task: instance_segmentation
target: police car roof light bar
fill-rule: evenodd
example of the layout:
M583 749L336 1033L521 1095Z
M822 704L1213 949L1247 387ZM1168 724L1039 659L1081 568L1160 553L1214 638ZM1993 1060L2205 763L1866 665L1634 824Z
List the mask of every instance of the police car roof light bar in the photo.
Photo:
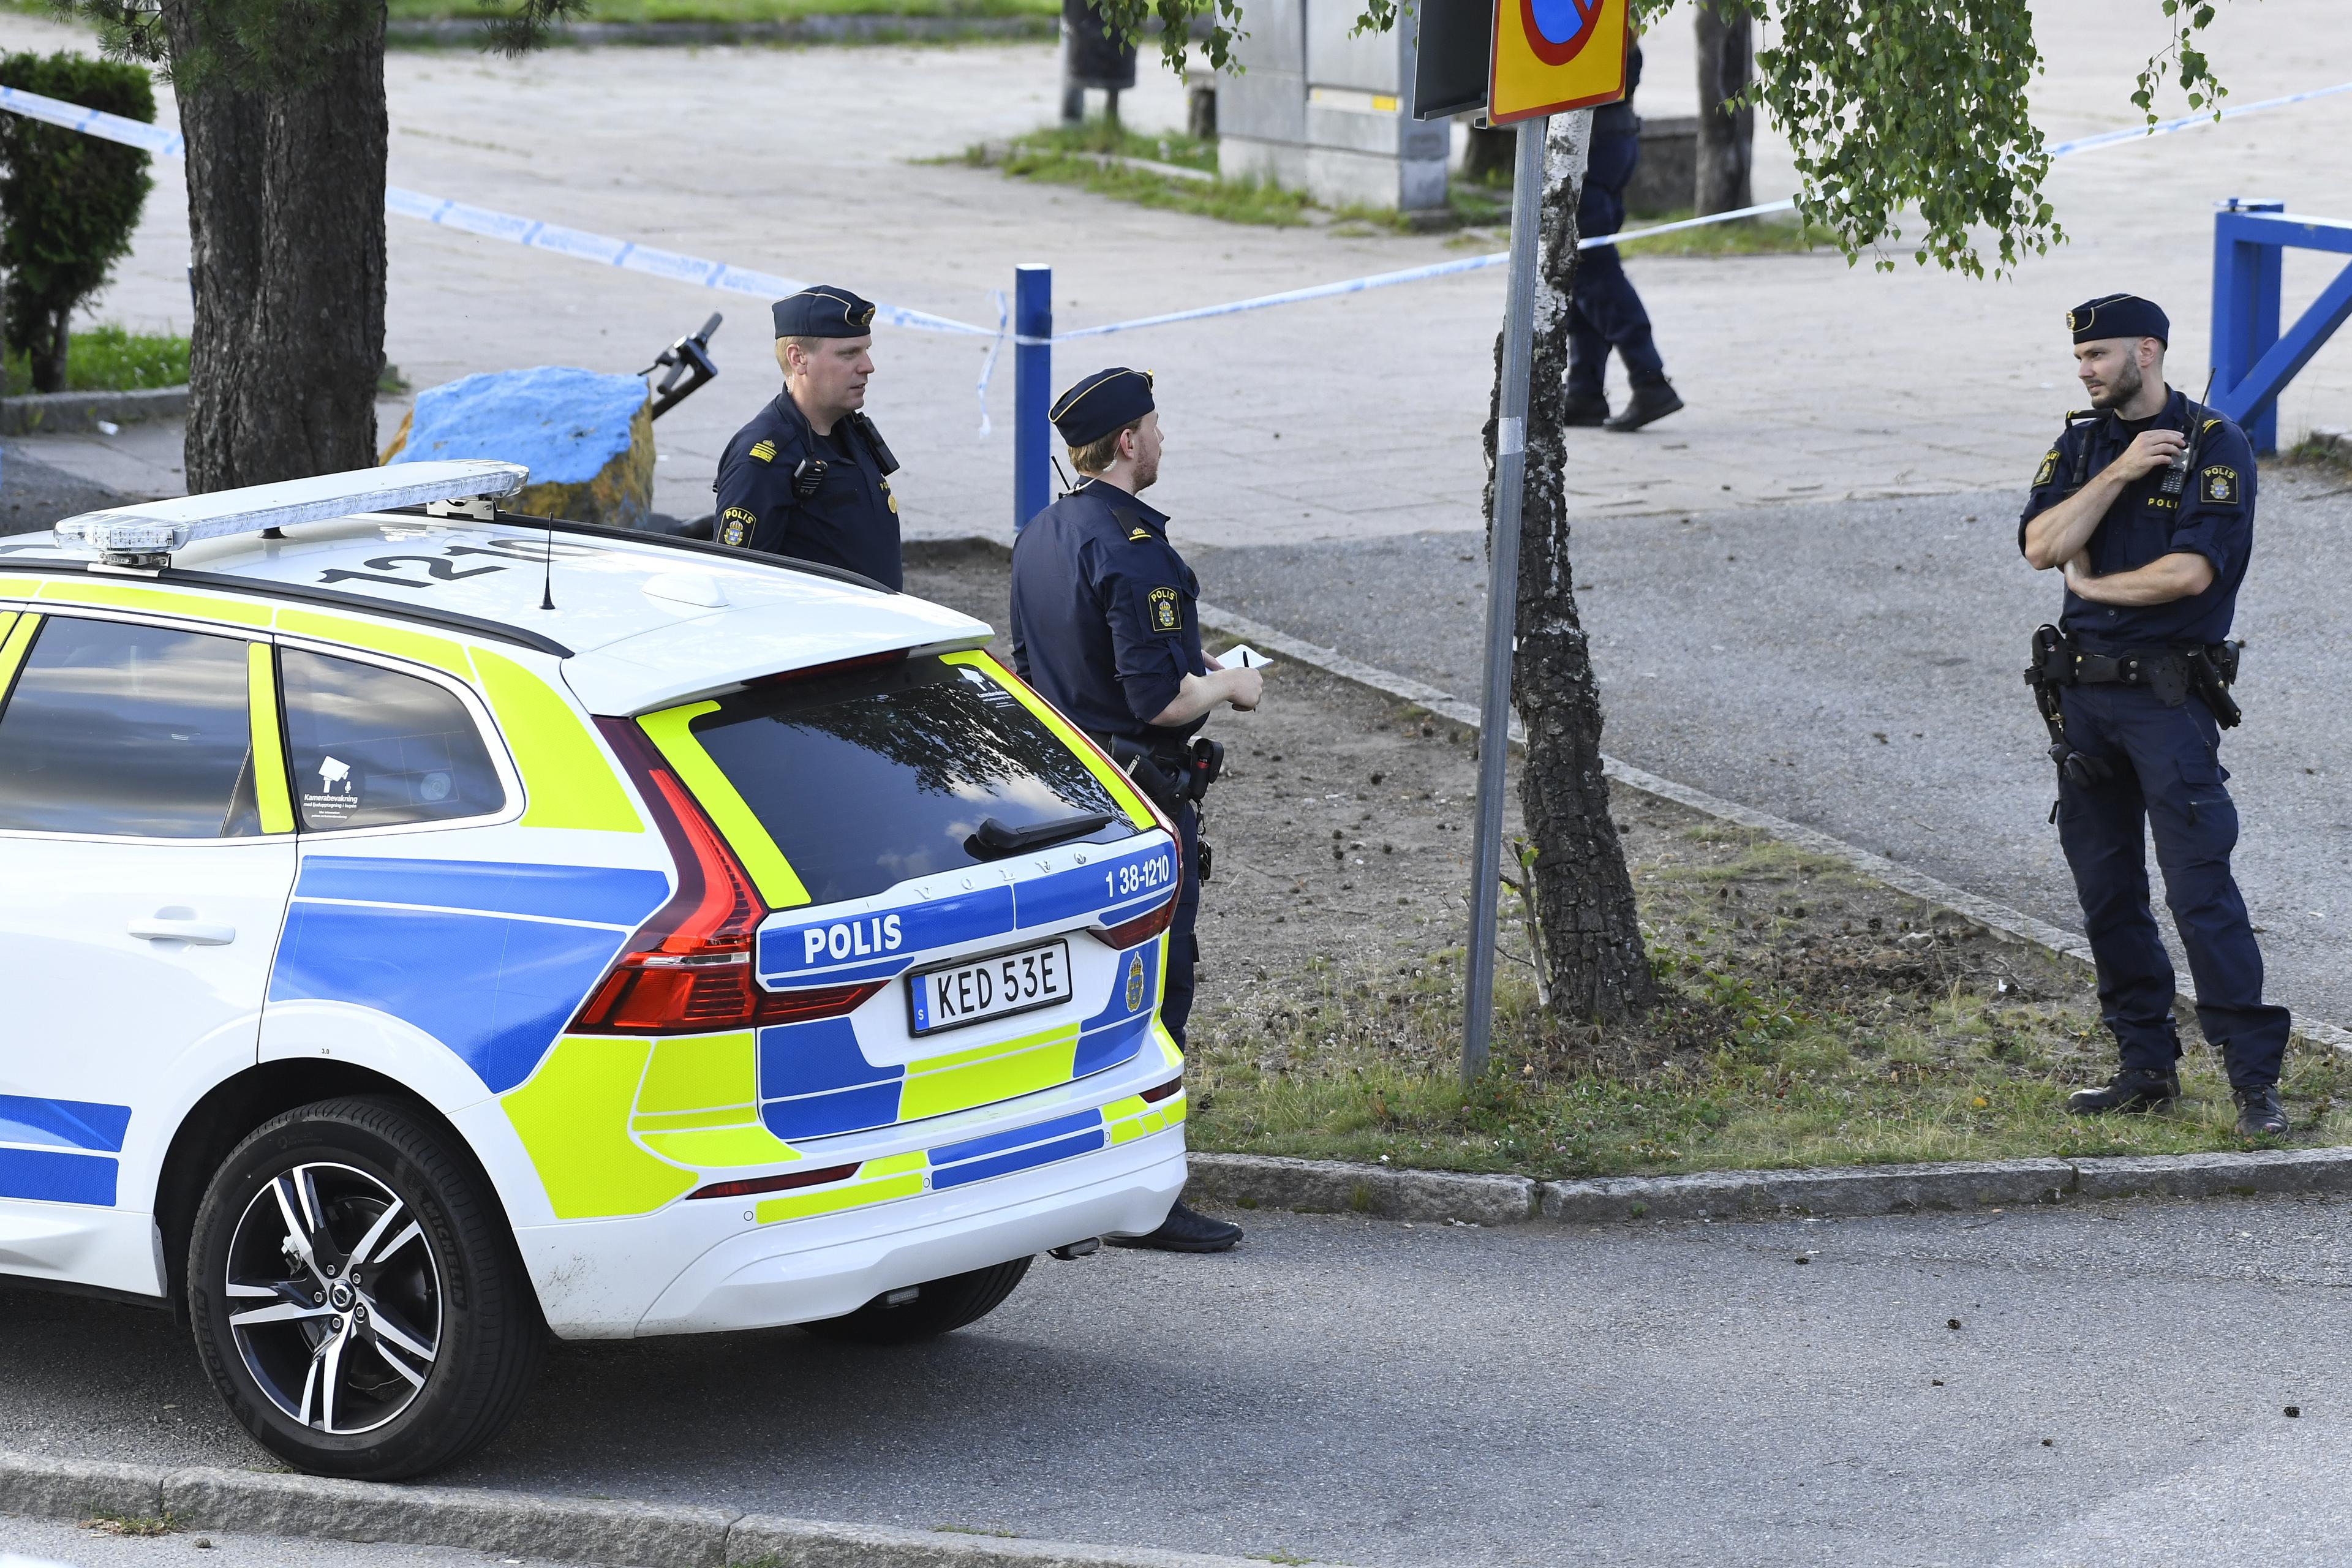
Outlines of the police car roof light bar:
M199 540L250 534L295 524L419 505L513 495L529 480L529 469L520 464L484 459L456 459L394 465L218 491L77 515L56 523L53 536L62 548L95 551L110 565L158 566L173 552Z

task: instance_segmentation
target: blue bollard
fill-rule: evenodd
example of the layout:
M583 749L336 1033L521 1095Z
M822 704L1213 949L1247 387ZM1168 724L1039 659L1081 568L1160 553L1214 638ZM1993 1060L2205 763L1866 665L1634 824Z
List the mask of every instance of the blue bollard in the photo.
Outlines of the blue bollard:
M1013 321L1015 344L1014 500L1016 531L1050 503L1050 440L1052 305L1050 265L1030 264L1016 267Z

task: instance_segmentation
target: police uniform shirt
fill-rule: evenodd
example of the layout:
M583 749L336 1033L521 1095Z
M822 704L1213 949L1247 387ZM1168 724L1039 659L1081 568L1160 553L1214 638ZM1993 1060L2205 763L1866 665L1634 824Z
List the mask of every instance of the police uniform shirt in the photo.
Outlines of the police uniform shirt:
M2170 552L2194 552L2212 564L2213 581L2202 593L2161 605L2136 606L2102 605L2066 590L2061 629L2095 651L2108 652L2179 643L2215 644L2225 639L2231 626L2235 599L2250 561L2256 485L2255 463L2250 442L2234 423L2208 412L2195 436L2194 463L2176 497L2162 493L2168 470L2161 467L2124 487L2086 544L2091 574L2102 576L2140 568ZM2019 528L2021 552L2027 522L2068 497L2084 444L2089 445L2085 479L2097 474L2147 428L2186 430L2189 399L2176 388L2161 413L2146 421L2125 421L2109 410L2095 419L2071 424L2040 462Z
M855 572L896 591L903 587L899 519L882 454L865 437L869 426L858 414L841 417L829 436L818 436L785 391L730 439L718 466L715 535L718 541ZM803 500L794 489L793 472L805 458L826 465L814 495Z
M1015 670L1082 730L1150 742L1178 742L1200 728L1205 718L1183 726L1156 726L1150 721L1178 697L1187 674L1206 675L1196 610L1197 579L1166 538L1167 516L1115 487L1090 480L1039 513L1021 531L1013 547L1011 574L1011 619Z

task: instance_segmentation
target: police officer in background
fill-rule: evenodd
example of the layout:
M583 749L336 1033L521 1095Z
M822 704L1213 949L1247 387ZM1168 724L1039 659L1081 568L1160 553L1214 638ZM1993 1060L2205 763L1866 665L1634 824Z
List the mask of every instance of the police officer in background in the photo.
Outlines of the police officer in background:
M2276 1089L2291 1021L2285 1009L2263 1003L2263 963L2230 862L2240 826L2217 755L2220 731L2240 718L2230 690L2237 649L2226 641L2251 552L2257 470L2249 441L2236 426L2164 383L2169 321L2156 304L2132 294L2107 294L2069 312L2077 367L2094 412L2074 416L2042 461L2020 524L2020 550L2035 569L2061 569L2066 585L2061 624L2038 632L2029 679L2048 722L2059 776L2055 818L2085 915L2105 1021L2120 1044L2121 1068L2105 1087L2074 1093L2068 1109L2078 1113L2156 1110L2178 1098L2175 973L2151 910L2144 844L2151 828L2167 897L2189 962L2201 1030L2225 1058L2242 1136L2281 1135L2288 1128Z
M1263 677L1250 668L1224 668L1202 652L1196 608L1197 579L1167 539L1169 517L1137 498L1158 479L1162 446L1150 373L1113 367L1079 381L1049 411L1083 482L1022 528L1011 556L1011 626L1015 668L1043 697L1100 743L1175 823L1181 837L1182 883L1170 931L1161 1019L1181 1049L1193 997L1201 855L1196 802L1207 768L1196 765L1192 738L1220 702L1247 711L1259 702ZM1224 1251L1241 1239L1241 1228L1199 1215L1178 1202L1159 1231L1116 1244L1177 1251Z
M1614 246L1597 246L1580 252L1572 287L1566 424L1633 432L1685 406L1665 375L1648 316ZM1642 49L1636 42L1630 48L1624 99L1594 110L1586 176L1580 194L1578 229L1582 237L1615 234L1626 217L1624 194L1640 157L1640 121L1632 106L1643 66ZM1622 360L1633 393L1627 406L1612 417L1603 389L1607 361L1612 347Z
M772 304L776 356L784 377L783 392L730 440L718 467L715 541L850 571L898 591L903 583L898 505L887 479L898 465L862 408L874 365L870 354L875 306L844 289L818 284Z

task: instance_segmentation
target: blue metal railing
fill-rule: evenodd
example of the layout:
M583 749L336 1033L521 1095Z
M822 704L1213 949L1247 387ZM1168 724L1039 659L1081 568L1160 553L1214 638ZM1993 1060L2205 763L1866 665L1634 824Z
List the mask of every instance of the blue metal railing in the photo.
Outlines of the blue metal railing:
M2281 203L2233 198L2216 214L2211 339L2214 376L2210 405L2243 426L2259 455L2277 450L2276 397L2352 313L2352 263L2346 266L2289 328L2281 331L2283 254L2288 246L2352 256L2352 222L2286 215Z

